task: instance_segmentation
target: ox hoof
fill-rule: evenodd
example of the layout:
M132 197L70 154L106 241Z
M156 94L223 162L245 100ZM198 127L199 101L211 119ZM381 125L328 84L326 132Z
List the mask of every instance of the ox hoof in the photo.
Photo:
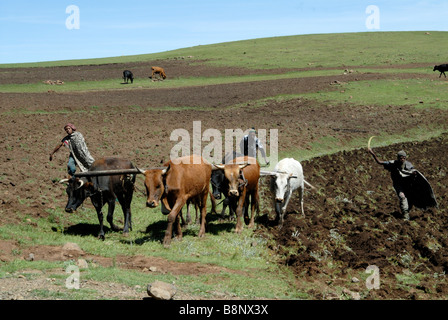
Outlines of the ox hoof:
M98 235L98 239L101 240L103 240L104 242L105 238L105 235L100 235L102 234Z

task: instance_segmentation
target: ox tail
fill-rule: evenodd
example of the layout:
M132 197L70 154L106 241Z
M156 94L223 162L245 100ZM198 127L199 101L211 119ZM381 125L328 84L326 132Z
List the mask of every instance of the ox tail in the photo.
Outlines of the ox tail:
M304 179L304 183L308 186L313 190L316 190L316 187L315 187L305 180Z

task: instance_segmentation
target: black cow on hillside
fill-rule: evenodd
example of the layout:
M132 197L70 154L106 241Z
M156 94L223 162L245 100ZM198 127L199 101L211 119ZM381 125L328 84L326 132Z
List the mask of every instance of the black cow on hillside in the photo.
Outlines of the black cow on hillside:
M438 70L440 72L439 79L443 73L446 79L446 76L445 71L448 71L448 64L440 64L442 65L438 65L434 66L433 72L434 71Z
M124 216L124 223L123 234L127 235L132 228L131 217L131 205L134 189L134 185L136 177L135 174L116 175L84 177L80 178L75 176L69 179L64 179L59 182L63 183L67 183L67 190L68 200L65 211L71 213L77 210L87 197L90 197L91 201L97 212L100 228L98 238L105 240L105 234L103 228L103 218L102 207L108 202L108 209L107 220L114 231L121 230L113 222L113 217L116 201L120 202ZM95 161L90 168L88 172L124 169L136 169L134 165L128 160L112 158L103 158Z
M134 79L133 74L131 71L127 70L123 71L123 79L127 84L128 82L128 80L130 80L132 85Z

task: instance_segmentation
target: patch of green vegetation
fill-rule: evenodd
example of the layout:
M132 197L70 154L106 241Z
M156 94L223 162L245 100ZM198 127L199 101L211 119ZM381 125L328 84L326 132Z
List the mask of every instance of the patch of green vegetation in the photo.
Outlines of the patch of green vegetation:
M320 101L325 101L351 103L359 105L371 105L392 106L412 105L418 108L425 108L432 107L446 109L448 100L448 82L440 81L436 77L436 80L422 79L392 80L384 80L358 81L346 83L340 86L339 90L305 94L302 96Z
M328 137L320 137L318 142L310 144L312 147L308 149L298 149L292 148L279 154L279 159L287 157L292 157L300 161L335 153L346 150L347 151L362 148L366 148L369 137L367 135L363 138L354 138L341 144L331 142L337 142L332 136ZM400 143L415 141L424 141L441 135L447 131L443 128L414 127L402 132L395 134L385 134L376 136L372 143L372 147L380 147Z
M37 63L13 64L0 64L0 68L36 67L86 65L96 65L110 63L122 63L141 62L170 59L205 60L210 64L225 66L232 66L252 68L256 69L334 67L403 64L422 62L434 63L445 59L443 52L448 33L431 31L429 35L422 31L414 32L375 32L353 33L301 35L255 39L198 46L151 54L80 60L57 61Z
M198 86L217 85L248 82L308 77L343 74L343 70L316 70L312 71L293 72L278 74L263 74L239 76L217 77L180 77L162 81L153 81L145 79L135 79L133 86L129 84L124 85L117 79L109 79L98 81L86 81L66 82L64 85L52 86L42 83L18 84L5 84L0 87L0 92L19 93L29 93L46 92L49 90L56 92L65 92L107 90L129 90L150 89L158 89L162 88L167 89Z

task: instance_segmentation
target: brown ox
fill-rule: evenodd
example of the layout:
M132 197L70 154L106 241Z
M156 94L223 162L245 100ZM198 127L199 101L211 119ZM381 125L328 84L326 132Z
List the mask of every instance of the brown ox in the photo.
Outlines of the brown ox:
M163 242L165 247L170 246L174 222L176 225L177 239L182 240L182 233L179 214L182 215L181 209L185 204L190 203L198 206L201 214L201 224L198 236L201 237L205 235L206 212L206 203L209 192L209 186L212 168L210 164L200 156L193 155L172 160L165 163L166 169L152 169L144 171L147 197L146 205L152 208L157 207L160 201L162 203L161 210L163 214L168 214L168 224Z
M160 67L153 67L155 66L151 67L152 72L151 79L153 79L155 74L159 74L163 79L166 79L166 75L164 69Z
M235 232L240 234L243 229L241 219L244 209L244 219L246 224L250 228L254 227L255 211L259 212L259 203L258 182L260 175L260 166L256 159L247 156L235 158L230 164L220 165L215 165L216 168L224 171L224 183L228 189L228 195L230 199L231 205L236 213L237 219ZM251 218L248 217L249 201L251 204Z

